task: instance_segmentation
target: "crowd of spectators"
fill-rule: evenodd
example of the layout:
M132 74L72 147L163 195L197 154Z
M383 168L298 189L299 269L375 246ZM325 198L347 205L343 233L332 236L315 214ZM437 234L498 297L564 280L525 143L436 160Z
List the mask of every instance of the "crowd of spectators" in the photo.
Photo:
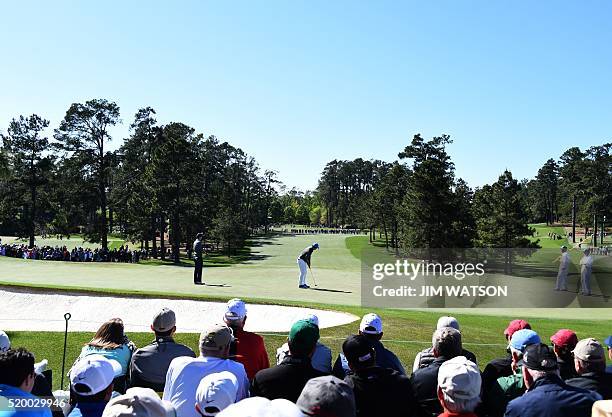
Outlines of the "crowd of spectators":
M15 243L7 244L0 243L0 256L37 260L77 262L112 262L137 263L141 260L148 259L150 255L146 249L130 249L128 245L123 245L119 248L114 248L110 250L99 248L94 249L81 247L69 249L67 246L40 246L28 247L28 245Z
M276 351L277 364L270 366L263 337L243 329L247 320L247 307L241 299L231 299L217 324L208 326L199 336L197 356L190 348L175 341L176 315L165 307L152 318L151 329L156 338L148 345L138 348L126 336L122 319L106 321L83 348L68 373L70 384L68 405L53 413L73 417L246 417L254 416L319 417L498 417L580 417L612 415L612 370L606 368L606 355L612 359L612 335L602 343L592 338L579 339L571 329L561 329L551 336L549 345L525 320L512 320L503 333L508 347L504 355L487 363L481 373L475 354L463 348L461 328L455 317L440 317L433 335L431 346L416 354L410 378L395 354L383 345L383 320L375 313L364 315L355 334L346 338L333 365L331 350L321 342L318 318L313 315L305 316L292 325L285 344ZM22 348L12 349L7 334L0 332L0 393L0 417L50 417L52 410L33 401L49 391L49 385L38 387L45 379L31 353ZM10 404L27 404L26 409Z

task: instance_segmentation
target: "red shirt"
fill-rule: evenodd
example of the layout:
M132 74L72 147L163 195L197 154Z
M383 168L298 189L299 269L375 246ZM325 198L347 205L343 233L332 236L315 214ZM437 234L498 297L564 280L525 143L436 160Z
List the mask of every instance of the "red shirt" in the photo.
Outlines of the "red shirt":
M244 365L249 380L253 379L259 370L269 368L269 360L265 345L262 337L256 334L242 330L234 330L234 336L236 339L235 355L234 359Z

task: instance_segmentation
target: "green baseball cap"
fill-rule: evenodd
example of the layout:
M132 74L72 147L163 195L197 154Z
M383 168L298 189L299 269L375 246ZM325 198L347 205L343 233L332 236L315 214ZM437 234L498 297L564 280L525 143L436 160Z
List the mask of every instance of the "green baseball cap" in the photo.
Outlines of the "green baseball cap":
M304 354L309 354L314 348L320 336L318 327L312 321L306 320L298 320L291 328L289 335L289 341L290 349L293 353Z

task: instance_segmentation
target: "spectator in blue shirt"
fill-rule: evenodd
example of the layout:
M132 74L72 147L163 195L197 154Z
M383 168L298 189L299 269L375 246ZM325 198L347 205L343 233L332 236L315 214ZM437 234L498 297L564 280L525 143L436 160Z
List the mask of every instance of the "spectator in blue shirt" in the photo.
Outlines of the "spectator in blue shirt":
M51 412L50 408L37 402L38 398L31 394L35 379L34 362L35 364L34 355L24 349L20 348L15 350L11 349L6 351L0 352L0 404L4 404L0 409L0 417L51 417ZM24 404L18 400L35 400L28 403Z
M75 406L67 417L101 417L106 406L111 397L113 390L113 380L121 370L120 364L114 360L109 360L100 355L90 355L83 358L76 363L70 371L70 384L71 398Z

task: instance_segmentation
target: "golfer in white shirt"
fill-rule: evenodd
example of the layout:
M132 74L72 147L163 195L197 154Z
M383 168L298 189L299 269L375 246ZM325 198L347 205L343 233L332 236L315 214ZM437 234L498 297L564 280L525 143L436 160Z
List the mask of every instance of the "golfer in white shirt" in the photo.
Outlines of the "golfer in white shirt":
M163 394L163 400L168 401L175 407L178 417L201 417L195 409L196 393L198 386L203 377L215 373L227 371L233 374L238 382L236 401L249 397L249 382L243 365L235 361L228 359L230 346L233 336L230 328L223 324L216 324L201 333L199 343L201 355L197 358L185 357L175 358L170 365L166 377L165 388Z
M591 295L591 289L590 284L592 272L593 258L590 249L586 249L583 256L580 261L581 269L581 289L580 293L583 295Z
M555 290L560 291L567 291L567 279L570 262L570 257L566 246L561 246L561 255L558 259L560 262L555 289Z

